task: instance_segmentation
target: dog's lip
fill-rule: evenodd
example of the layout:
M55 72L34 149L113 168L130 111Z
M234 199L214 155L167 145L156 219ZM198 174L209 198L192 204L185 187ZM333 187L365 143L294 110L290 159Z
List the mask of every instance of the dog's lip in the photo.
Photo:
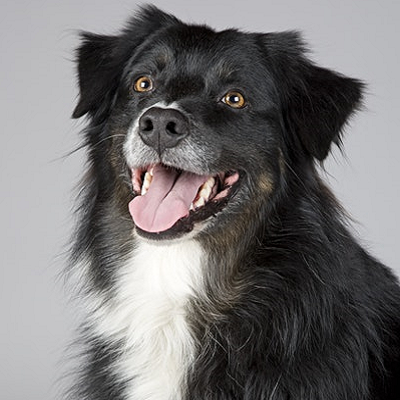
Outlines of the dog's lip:
M201 175L205 177L205 183L198 188L198 192L191 205L186 215L176 220L174 224L168 228L153 232L150 230L142 229L135 223L138 232L143 236L157 240L180 236L191 231L196 223L202 222L222 211L233 196L243 177L241 171L231 170L224 172L212 173L206 172ZM144 195L142 186L144 186L144 176L150 174L155 167L159 168L158 164L147 164L149 165L130 168L130 174L134 198ZM194 174L193 172L164 165L163 168L173 168L178 170L178 173L190 173ZM208 185L205 195L202 190L204 185ZM212 187L210 187L210 180L211 178Z

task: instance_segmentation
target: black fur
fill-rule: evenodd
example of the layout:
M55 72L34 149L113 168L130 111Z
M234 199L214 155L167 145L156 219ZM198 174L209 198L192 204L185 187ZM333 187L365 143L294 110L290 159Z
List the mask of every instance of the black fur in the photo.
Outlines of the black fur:
M240 171L240 181L225 204L215 205L215 221L196 236L209 254L205 264L208 297L194 299L190 305L191 324L199 343L197 359L189 372L186 400L400 400L400 289L393 274L361 248L350 232L343 211L319 177L314 163L327 157L332 143L340 144L342 128L361 103L363 84L313 64L306 56L305 47L297 32L258 34L229 30L217 33L205 26L187 25L153 7L145 7L118 36L106 36L84 33L77 53L80 95L73 117L88 116L89 124L85 132L89 163L81 206L81 218L73 253L73 264L82 259L89 260L89 279L84 289L90 295L101 293L106 298L112 298L115 273L134 247L132 232L134 224L128 212L128 204L133 196L122 148L128 128L143 109L162 100L177 101L193 123L192 139L210 155L203 168L206 173L233 170ZM87 328L88 356L76 399L123 399L124 382L117 381L110 367L121 351L117 343L106 343ZM132 93L132 81L143 73L152 73L159 89L149 94ZM230 89L241 90L249 101L247 107L239 110L231 109L218 100ZM191 229L201 215L177 228L181 234Z

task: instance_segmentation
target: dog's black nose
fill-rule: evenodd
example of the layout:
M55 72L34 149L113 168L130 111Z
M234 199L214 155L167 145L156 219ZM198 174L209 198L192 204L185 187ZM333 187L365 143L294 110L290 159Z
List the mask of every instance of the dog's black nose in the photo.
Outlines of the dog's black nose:
M155 149L160 154L167 148L175 147L182 139L188 135L189 131L189 124L188 120L180 111L173 109L166 109L154 107L144 113L139 120L139 134L145 144Z

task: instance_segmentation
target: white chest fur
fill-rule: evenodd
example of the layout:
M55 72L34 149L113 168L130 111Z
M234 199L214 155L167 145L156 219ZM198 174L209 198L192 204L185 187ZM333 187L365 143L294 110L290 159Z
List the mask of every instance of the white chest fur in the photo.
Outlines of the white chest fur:
M100 319L97 319L97 329L109 338L122 339L126 344L124 355L118 362L117 374L120 378L129 382L126 393L126 400L180 400L185 382L185 373L194 356L195 343L187 322L186 311L188 300L202 290L202 273L201 268L203 251L199 244L192 240L166 245L161 245L141 242L129 262L124 265L119 274L117 294L111 307L102 308Z

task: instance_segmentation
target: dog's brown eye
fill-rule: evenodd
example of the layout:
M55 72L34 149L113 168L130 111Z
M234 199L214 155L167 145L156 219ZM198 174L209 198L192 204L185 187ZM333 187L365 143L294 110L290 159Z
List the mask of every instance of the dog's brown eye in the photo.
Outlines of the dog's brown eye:
M146 76L142 76L136 80L133 87L136 92L147 92L152 90L153 88L153 84L152 79Z
M229 91L222 99L222 101L229 106L233 108L239 109L242 108L246 105L246 101L244 97L240 92L234 91Z

